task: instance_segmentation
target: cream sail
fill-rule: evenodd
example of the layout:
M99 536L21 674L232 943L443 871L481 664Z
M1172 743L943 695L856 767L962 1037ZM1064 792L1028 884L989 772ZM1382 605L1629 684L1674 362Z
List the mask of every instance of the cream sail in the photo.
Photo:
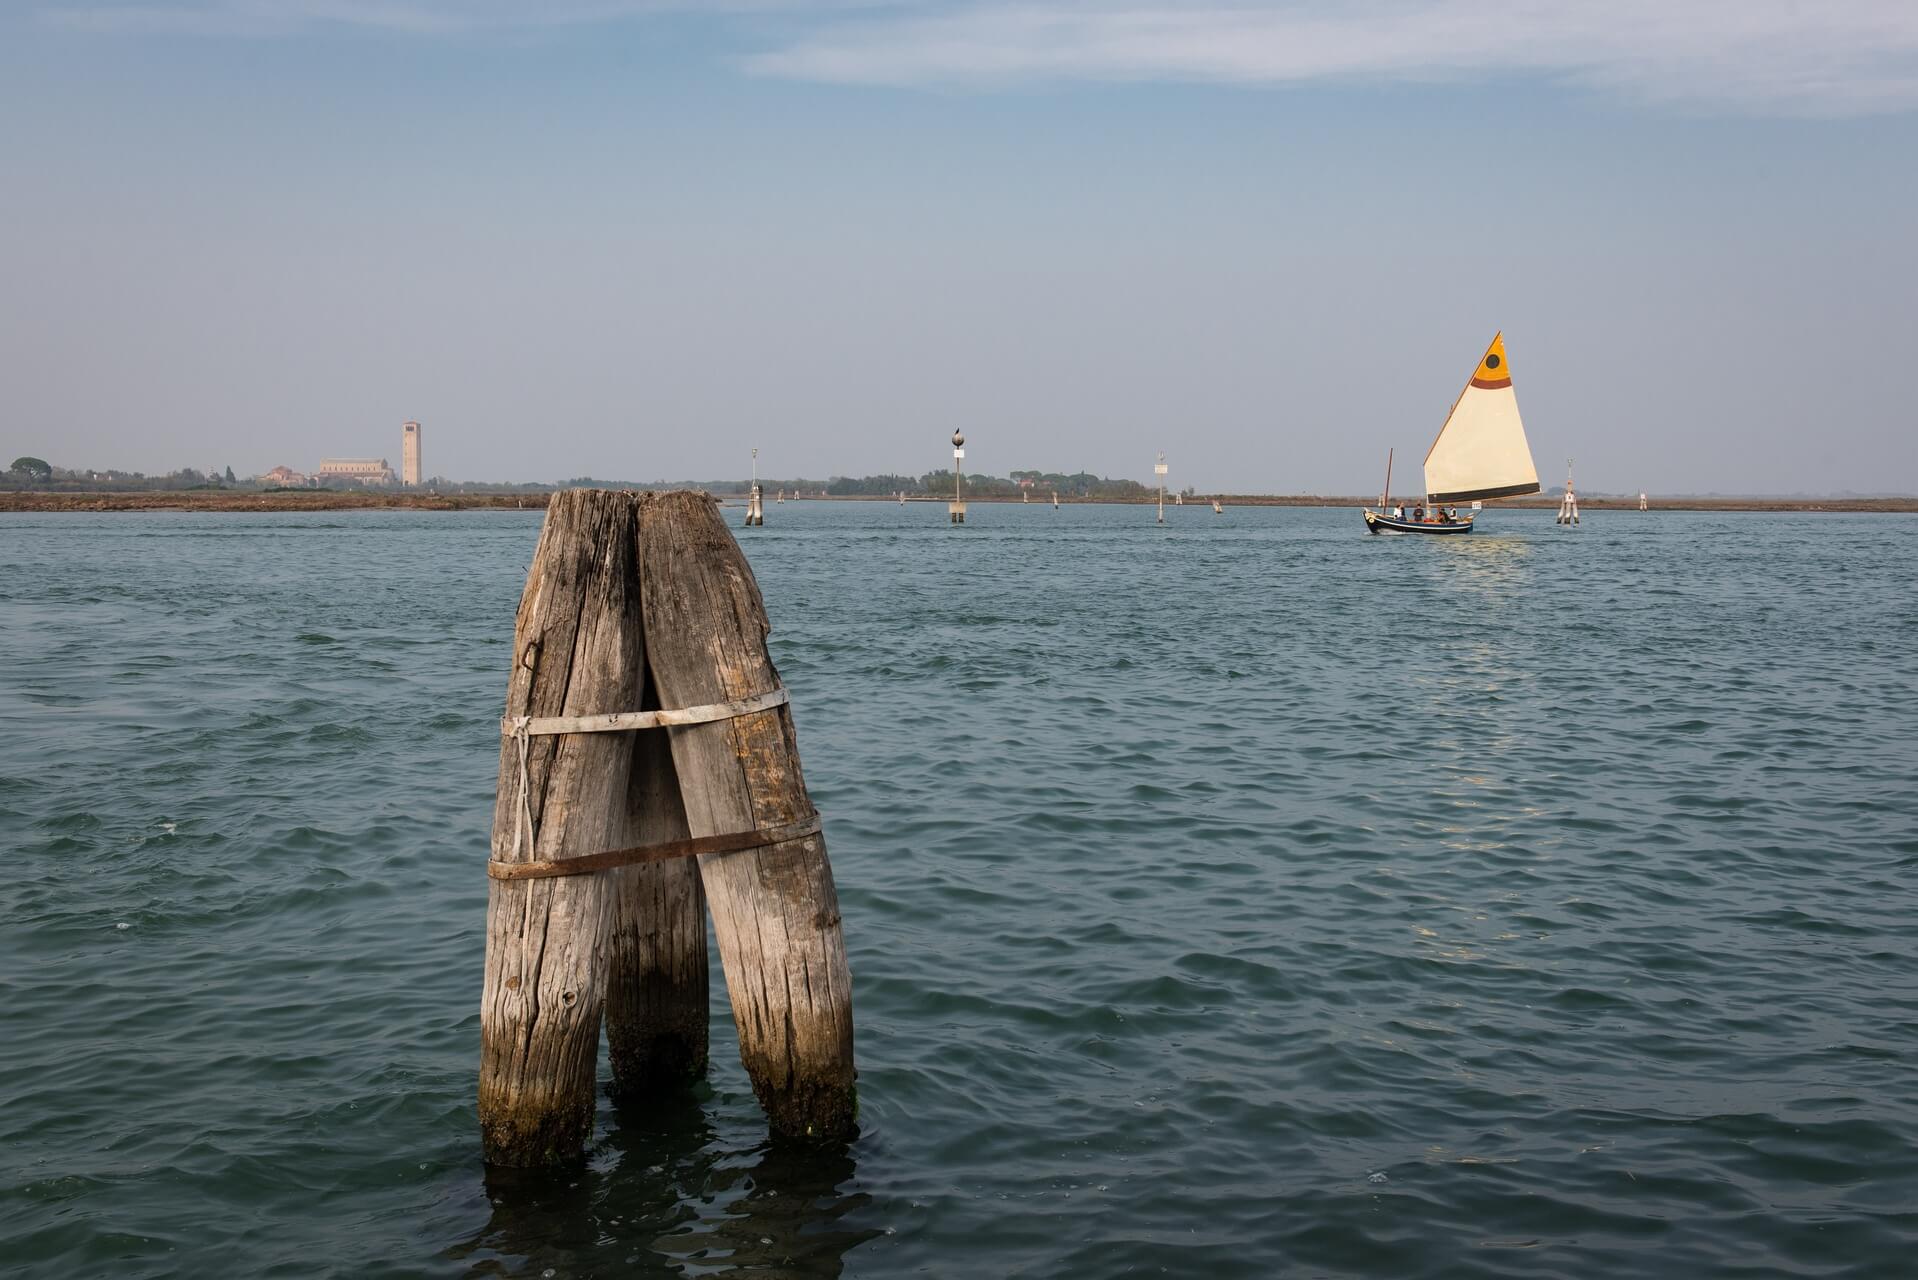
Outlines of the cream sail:
M1510 370L1500 333L1495 336L1464 389L1455 400L1424 462L1425 498L1421 503L1390 503L1390 452L1380 510L1362 510L1368 533L1450 535L1471 533L1482 500L1537 493L1540 486L1512 388ZM1456 504L1470 502L1472 508L1462 513Z
M1474 374L1460 394L1424 461L1426 495L1431 503L1452 503L1537 493L1541 489L1522 423L1500 332L1494 337Z

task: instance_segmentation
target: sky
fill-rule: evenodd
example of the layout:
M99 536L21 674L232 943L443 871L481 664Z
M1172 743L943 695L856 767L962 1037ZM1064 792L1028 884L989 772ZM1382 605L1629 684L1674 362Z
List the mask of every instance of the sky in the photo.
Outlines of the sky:
M682 479L762 475L915 474L950 466L950 432L968 435L968 471L1083 470L1147 481L1162 449L1174 484L1231 492L1374 493L1392 448L1401 488L1493 334L1502 330L1535 458L1548 485L1574 460L1581 490L1665 493L1918 493L1918 5L1906 0L1367 1L1290 3L547 0L0 0L0 452L76 467L313 469L324 456L399 456L401 421L421 420L427 471L457 479Z

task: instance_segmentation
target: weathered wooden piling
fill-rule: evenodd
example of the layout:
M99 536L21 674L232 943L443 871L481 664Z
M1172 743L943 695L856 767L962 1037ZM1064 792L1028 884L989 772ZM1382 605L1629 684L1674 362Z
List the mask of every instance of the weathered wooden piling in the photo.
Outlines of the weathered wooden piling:
M1578 526L1580 522L1579 513L1572 480L1572 461L1568 459L1567 480L1559 511L1555 519L1555 524L1562 525Z
M764 525L763 502L763 491L757 479L756 469L757 447L751 450L753 463L753 474L745 524L749 527L758 527Z
M617 1094L630 1101L698 1076L707 1064L708 981L703 907L710 902L745 1065L777 1135L840 1139L855 1131L850 980L824 837L802 779L790 711L764 644L769 625L752 573L709 496L571 491L553 499L518 614L492 844L479 1106L486 1160L497 1165L536 1166L577 1161L591 1132L599 1025L606 1020Z
M638 1100L657 1090L684 1084L703 1075L708 1063L709 985L704 895L697 864L688 857L611 869L615 890L610 974L605 1017L615 1097ZM619 846L655 846L690 836L665 732L636 732L628 794L628 828ZM649 690L641 709L658 707Z
M789 706L782 707L673 730L671 743L690 833L695 837L738 831L791 832L789 837L756 849L705 855L699 861L740 1041L741 1059L776 1134L834 1138L854 1131L855 1104L850 984L837 899L825 845L802 775ZM650 667L662 705L668 709L741 700L780 688L765 642L769 625L756 582L739 548L702 495L681 492L643 495L640 522L641 570Z
M954 524L964 524L966 517L966 505L963 499L963 468L965 436L956 429L952 436L954 464L955 497L949 508L949 523Z
M599 1030L609 968L612 884L602 875L490 880L478 1107L486 1158L504 1165L559 1163L580 1153L591 1130ZM643 636L635 559L636 507L626 495L591 490L560 493L552 499L520 605L506 705L508 717L579 715L638 705L643 683ZM613 848L626 833L632 734L597 733L517 739L503 735L491 852L495 864L554 860Z

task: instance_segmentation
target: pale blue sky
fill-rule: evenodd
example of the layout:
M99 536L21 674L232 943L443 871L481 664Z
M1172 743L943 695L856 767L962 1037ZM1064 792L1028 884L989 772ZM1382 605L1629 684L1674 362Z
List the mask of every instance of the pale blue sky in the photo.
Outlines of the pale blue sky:
M503 0L154 0L131 4L0 2L0 344L0 448L73 466L311 468L323 455L397 455L401 420L425 422L429 469L463 479L743 475L752 445L772 475L923 471L946 465L945 436L964 427L973 469L1081 468L1144 479L1163 447L1175 482L1232 490L1362 492L1377 489L1388 445L1414 465L1488 339L1503 328L1541 476L1553 483L1574 455L1582 488L1662 492L1918 491L1918 243L1918 4L1443 3L1199 5L574 2L532 8Z

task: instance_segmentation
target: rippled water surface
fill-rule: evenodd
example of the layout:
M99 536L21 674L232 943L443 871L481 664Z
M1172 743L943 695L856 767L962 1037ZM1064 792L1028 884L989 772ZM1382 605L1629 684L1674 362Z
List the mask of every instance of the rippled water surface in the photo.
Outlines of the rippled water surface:
M1538 512L1496 512L1468 539L1367 538L1354 511L1172 508L1162 530L1146 508L975 506L971 527L950 529L939 505L782 504L742 537L759 576L840 889L855 986L863 1136L842 1152L769 1147L715 982L714 1072L699 1093L623 1114L604 1104L590 1166L566 1177L487 1178L474 1113L488 826L513 612L538 530L538 513L0 516L0 1257L11 1275L1391 1275L1910 1275L1918 1215L1918 520L1897 516L1594 513L1574 532Z

